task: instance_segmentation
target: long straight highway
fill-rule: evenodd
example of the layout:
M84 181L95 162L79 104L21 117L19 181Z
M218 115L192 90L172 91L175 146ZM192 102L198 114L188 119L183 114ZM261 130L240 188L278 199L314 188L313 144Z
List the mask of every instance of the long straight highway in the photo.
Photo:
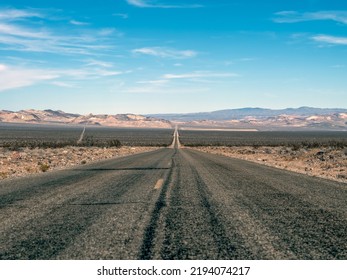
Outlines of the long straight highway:
M240 160L200 152L180 147L177 129L171 148L163 148L155 151L109 160L74 168L0 182L0 259L347 259L347 184L311 177Z

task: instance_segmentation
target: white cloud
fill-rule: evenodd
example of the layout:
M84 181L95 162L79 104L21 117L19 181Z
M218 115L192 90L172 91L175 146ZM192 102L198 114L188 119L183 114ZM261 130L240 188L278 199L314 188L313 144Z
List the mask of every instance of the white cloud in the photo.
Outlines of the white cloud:
M200 8L204 6L196 4L188 5L175 5L163 4L156 2L158 1L144 0L126 0L128 4L141 8L168 8L166 9L173 8Z
M211 77L218 78L237 77L239 76L238 74L234 73L224 73L204 72L191 72L193 73L177 74L167 74L163 75L163 78L166 79L186 79L203 78L207 78Z
M149 86L134 87L126 88L122 91L125 93L140 94L179 94L177 93L191 94L205 92L209 91L210 89L206 87L186 87L188 86L182 87L176 87L178 86L173 87L152 85L147 85Z
M109 68L113 67L113 64L109 62L102 61L93 59L89 59L85 61L87 66L97 66L107 68Z
M115 28L105 28L101 29L98 33L102 36L106 36L111 35L117 31Z
M112 70L108 70L96 68L89 68L63 69L36 69L30 68L16 67L0 64L0 91L16 88L30 86L42 82L46 81L50 81L50 84L63 87L75 87L67 81L85 80L98 79L105 77L117 76L122 74L126 74L127 72Z
M338 37L327 35L317 35L310 38L314 40L314 41L319 42L331 44L340 45L347 45L347 37Z
M311 12L301 13L294 11L282 11L274 14L278 17L272 19L276 22L281 23L293 23L307 21L313 21L330 20L341 23L346 24L347 24L347 11L325 11Z
M203 78L210 77L218 78L237 77L238 75L234 73L225 73L203 72L192 72L194 73L178 74L167 74L163 75L160 79L154 80L148 80L140 81L136 82L142 86L129 87L122 90L126 93L140 93L144 94L148 93L151 94L163 93L168 94L185 93L189 94L209 91L210 89L205 86L204 87L190 86L191 85L200 84L207 81L203 80L199 80L199 78ZM185 79L189 80L189 83L184 83L184 85L178 82L174 82L178 79Z
M148 7L149 4L142 0L127 0L128 4L139 7Z
M32 17L49 18L36 10L32 10L0 9L0 50L7 50L31 52L36 52L53 53L61 55L69 55L73 54L88 55L99 55L107 51L114 49L114 35L120 36L123 34L113 28L108 28L89 30L85 30L82 34L78 27L89 23L74 20L70 20L70 24L76 26L76 28L69 26L68 32L61 32L41 23L33 25L30 21ZM50 16L50 20L60 20Z
M50 35L46 32L40 31L34 31L24 28L20 27L10 24L6 24L0 23L0 35L8 35L12 37L23 37L33 39L42 39L47 37Z
M114 13L113 16L119 17L124 19L128 19L129 18L128 14L122 13Z
M133 53L148 55L160 57L165 58L174 58L178 59L191 58L196 56L198 52L191 50L177 50L160 47L148 47L146 48L141 48L132 50Z
M54 81L52 82L51 83L51 84L59 87L70 88L78 88L74 85L69 83L58 81Z
M91 55L95 53L100 54L98 52L114 48L110 45L102 44L105 40L109 40L109 35L116 31L113 29L105 29L93 31L83 35L74 35L71 31L71 35L57 35L45 30L31 29L16 25L0 23L0 49L19 51L35 52L56 53L60 55L80 54Z
M0 10L0 20L8 20L6 21L13 20L17 20L25 18L30 18L35 17L40 18L44 18L44 15L43 15L37 11L28 9L24 10L14 9L4 9Z
M78 21L74 20L70 20L70 23L74 25L81 26L89 25L89 23L85 22Z
M51 72L45 70L35 69L24 69L9 67L5 65L0 65L0 91L16 88L24 87L29 86L45 81L52 80L58 77L58 75Z
M96 68L90 68L86 68L64 69L54 70L50 70L54 73L58 75L58 77L62 77L71 80L83 80L98 79L104 77L122 75L120 74L124 74L127 72L112 70L108 70Z
M0 64L0 72L3 71L5 71L7 68L7 66L2 64Z
M96 71L95 69L95 74L99 76L115 76L123 74L123 72L121 71L112 71L101 69L97 69Z
M140 84L155 85L163 85L168 83L170 81L162 79L161 79L159 80L153 80L143 81L139 81L136 83Z

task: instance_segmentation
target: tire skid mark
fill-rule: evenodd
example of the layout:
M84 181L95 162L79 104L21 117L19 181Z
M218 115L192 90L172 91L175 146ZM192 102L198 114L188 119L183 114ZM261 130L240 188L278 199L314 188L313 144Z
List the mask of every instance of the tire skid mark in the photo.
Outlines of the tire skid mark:
M218 249L218 259L239 259L252 258L252 252L247 249L244 245L242 241L242 237L235 232L232 234L235 240L231 240L227 233L227 229L225 228L224 224L221 220L223 217L218 213L219 211L210 201L208 198L213 196L208 192L208 187L203 180L199 174L195 166L193 166L193 173L195 178L198 183L198 187L201 195L202 203L206 210L209 216L208 218L211 226L213 238ZM242 253L237 249L241 246L243 247Z
M228 218L233 217L232 223L236 226L241 237L253 253L255 258L260 259L294 259L296 258L295 254L289 251L288 249L283 251L275 249L275 243L278 242L278 237L270 234L268 230L258 219L254 219L253 215L250 213L250 209L239 206L240 202L244 203L245 198L238 197L236 201L232 198L231 199L225 198L226 201L222 202L225 206L221 212L225 217L226 222L228 223ZM215 182L214 184L223 188L226 194L233 190L228 183L222 180L218 175L220 171L212 162L208 166L214 170L207 173L214 174L213 179ZM226 209L229 209L229 214L225 213Z
M147 177L142 177L132 184L129 184L130 190L121 199L122 203L117 202L120 200L117 200L108 204L113 205L127 205L131 204L140 206L141 210L133 217L133 221L128 220L129 226L128 231L124 232L127 238L123 239L115 239L119 230L117 223L112 230L112 234L104 236L105 232L103 229L103 222L109 216L111 220L119 215L118 209L115 214L115 209L111 207L105 207L105 203L97 204L110 210L105 211L101 217L96 221L84 232L79 236L78 241L77 249L73 247L67 247L59 256L60 259L72 258L75 259L87 259L92 258L101 259L138 259L139 246L142 244L142 238L138 239L144 231L143 220L147 219L153 208L152 196L157 196L158 192L152 188L152 186L148 180L153 178L153 173L144 173L142 170L141 174L147 174ZM100 240L104 240L102 244L109 242L109 247L105 248L101 245L96 253L90 253L89 247L90 245L83 240L94 240L96 235ZM133 201L132 194L143 190L143 182L148 182L148 188L144 196L140 196L138 201ZM151 166L159 166L162 162L162 158L167 158L168 154L167 154L159 159L155 160ZM158 174L161 178L165 172L159 168L155 168L159 170ZM82 207L87 207L84 203ZM130 198L130 201L126 200Z
M166 195L170 185L174 182L172 180L175 169L176 171L175 162L175 157L177 153L176 148L174 153L173 153L171 161L172 161L171 167L167 176L164 181L158 198L154 206L149 223L145 229L143 236L143 241L140 250L138 258L142 260L148 260L153 258L154 250L154 246L155 246L154 242L159 221L163 209L166 205Z
M227 233L230 229L225 228L217 209L209 199L211 195L206 184L190 160L185 157L181 156L180 161L186 165L178 168L176 174L178 179L175 183L175 187L171 189L169 202L165 212L165 234L159 256L162 259L227 259L234 258L245 259L252 255L243 244L241 238L233 233L234 240L230 239ZM182 169L188 171L193 189L190 191L185 187L190 184L184 180ZM185 192L189 199L190 194L196 193L192 205L189 200L182 203L182 196ZM184 220L190 216L193 221ZM191 216L192 212L197 214ZM193 240L194 245L190 244Z
M172 204L175 204L175 200L179 200L180 192L182 187L181 178L181 168L177 168L175 176L176 180L175 185L167 195L168 202L169 206L165 214L164 223L164 234L160 250L160 258L166 260L181 259L187 259L187 249L185 245L182 241L182 236L184 236L183 230L180 224L178 224L173 220L176 219L177 209L173 210ZM173 233L177 233L173 237ZM172 249L173 246L176 249Z

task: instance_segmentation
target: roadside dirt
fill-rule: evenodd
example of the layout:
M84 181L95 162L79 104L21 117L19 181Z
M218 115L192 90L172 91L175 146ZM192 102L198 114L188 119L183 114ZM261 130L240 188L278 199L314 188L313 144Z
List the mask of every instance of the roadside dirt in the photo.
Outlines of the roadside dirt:
M25 176L29 174L47 172L53 170L62 169L68 167L89 163L95 161L134 154L159 149L155 147L127 147L113 148L83 147L66 147L64 148L33 149L25 148L21 149L18 151L11 151L4 148L0 148L0 181L1 179Z
M254 147L247 146L243 147L199 147L193 148L200 151L242 159L259 163L278 168L305 174L311 176L319 177L337 181L347 183L347 149L342 149L324 148L320 149L316 148L312 149L300 149L296 150L289 147Z
M312 149L300 149L296 150L289 147L257 147L246 146L242 147L195 147L194 149L209 153L218 154L230 157L238 158L259 163L278 168L305 174L311 176L319 177L347 183L347 149L318 148ZM46 172L78 165L81 165L95 161L134 154L159 149L156 147L124 147L118 148L78 147L64 147L66 148L42 149L34 149L24 148L18 151L11 151L4 148L0 148L0 180L2 179L25 176L29 174Z

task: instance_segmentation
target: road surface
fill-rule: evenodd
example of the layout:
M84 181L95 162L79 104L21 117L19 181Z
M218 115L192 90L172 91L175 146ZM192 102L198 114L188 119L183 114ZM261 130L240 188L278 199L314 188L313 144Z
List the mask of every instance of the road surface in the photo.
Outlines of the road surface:
M118 158L75 168L0 182L0 259L347 259L347 184L309 177L240 160L179 148L178 133L176 129L172 147L126 157Z

